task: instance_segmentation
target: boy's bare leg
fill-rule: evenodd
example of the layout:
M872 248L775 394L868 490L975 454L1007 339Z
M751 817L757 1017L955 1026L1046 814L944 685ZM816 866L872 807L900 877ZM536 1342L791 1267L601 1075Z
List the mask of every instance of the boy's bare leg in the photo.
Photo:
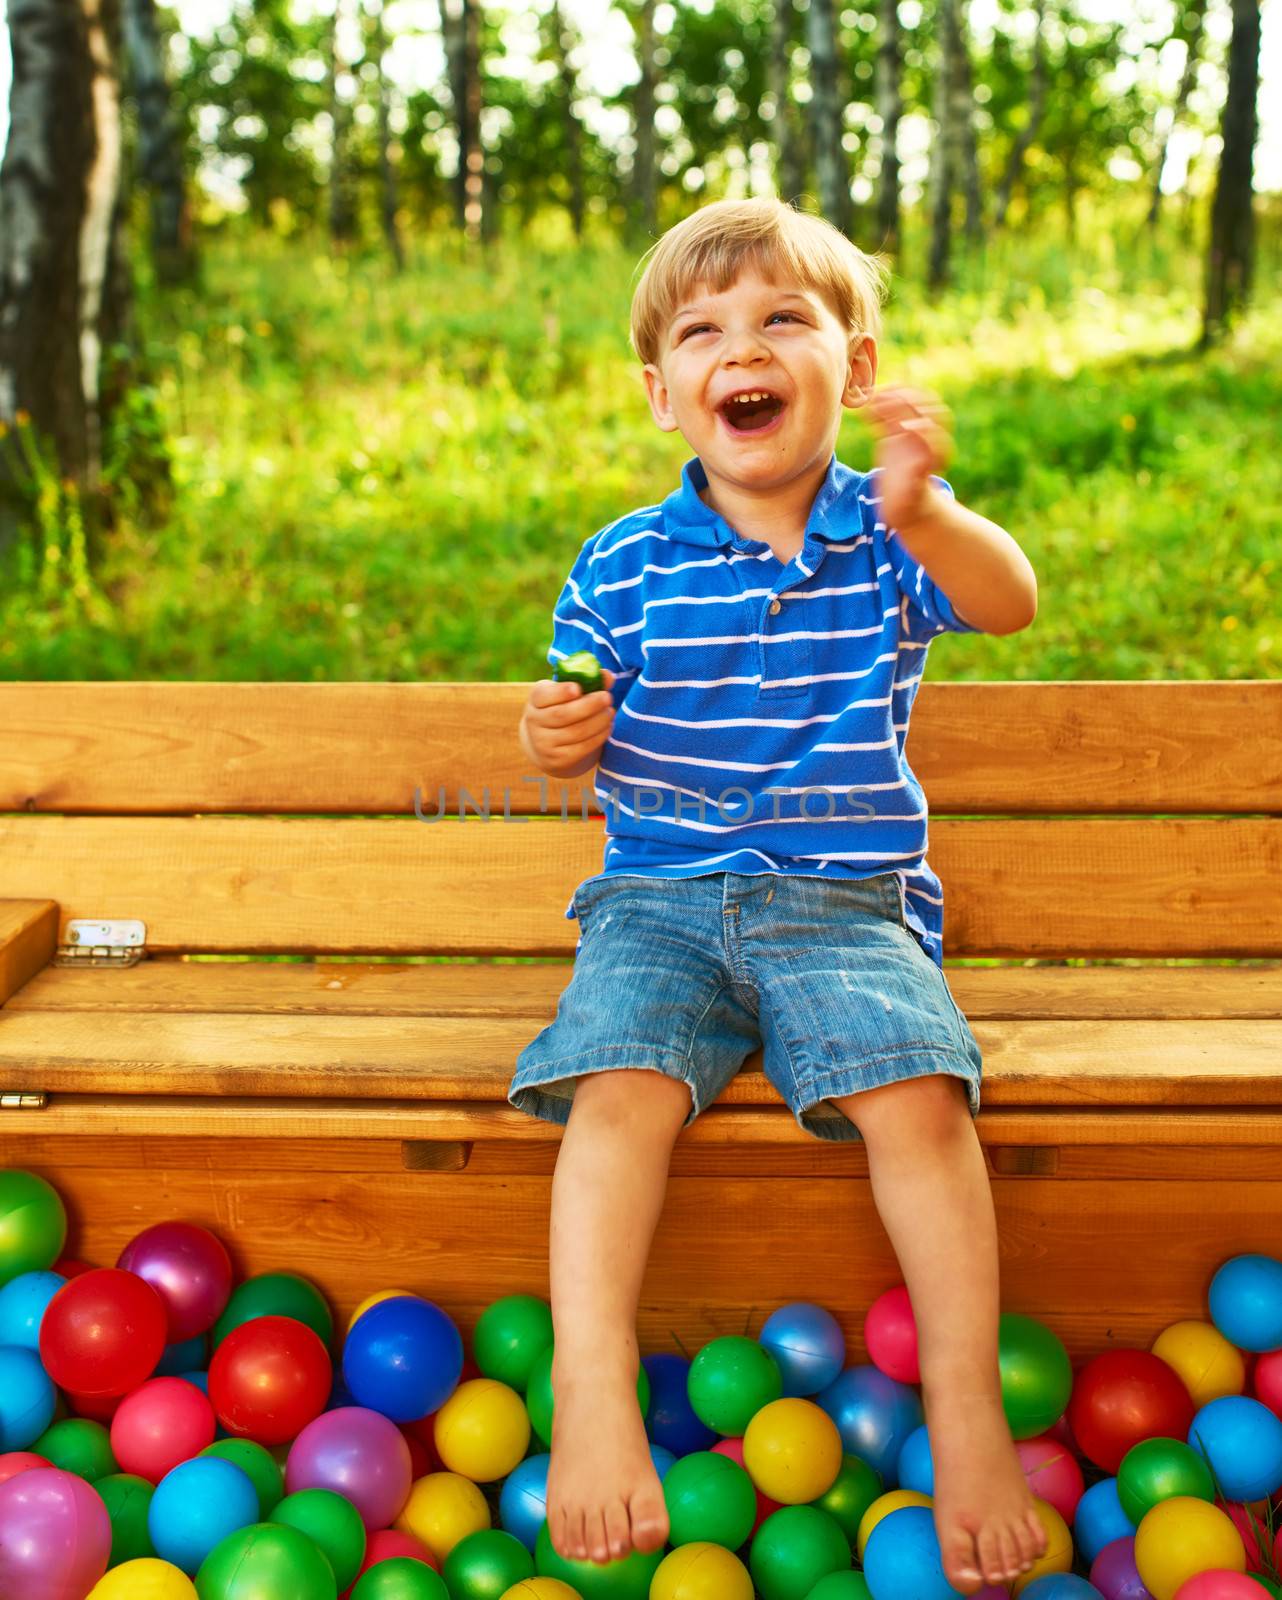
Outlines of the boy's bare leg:
M565 1557L605 1562L633 1550L654 1551L665 1543L669 1525L662 1490L652 1462L636 1395L639 1356L634 1323L642 1279L664 1197L671 1150L692 1103L688 1086L653 1070L610 1069L579 1081L554 1173L550 1237L551 1300L555 1334L553 1439L548 1484L548 1522L553 1545Z
M1002 1408L998 1358L999 1281L996 1225L987 1170L960 1079L938 1073L843 1097L833 1102L856 1124L867 1146L871 1184L879 1214L896 1253L914 1309L935 1477L935 1519L947 1579L962 1592L972 1594L984 1583L1003 1583L1025 1571L1046 1547Z

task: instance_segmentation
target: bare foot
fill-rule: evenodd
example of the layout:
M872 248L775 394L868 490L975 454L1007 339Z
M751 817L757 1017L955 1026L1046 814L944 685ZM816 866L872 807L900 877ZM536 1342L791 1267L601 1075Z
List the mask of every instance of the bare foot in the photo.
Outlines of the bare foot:
M951 1395L929 1407L930 1438L935 1477L935 1522L947 1580L964 1595L973 1594L985 1584L1003 1584L1026 1572L1045 1550L1047 1541L1017 1455L998 1396Z
M662 1489L652 1461L637 1400L635 1375L629 1378L614 1370L579 1363L572 1372L554 1371L555 1410L548 1487L548 1524L553 1547L564 1557L603 1563L626 1556L633 1548L645 1552L662 1548L670 1527Z

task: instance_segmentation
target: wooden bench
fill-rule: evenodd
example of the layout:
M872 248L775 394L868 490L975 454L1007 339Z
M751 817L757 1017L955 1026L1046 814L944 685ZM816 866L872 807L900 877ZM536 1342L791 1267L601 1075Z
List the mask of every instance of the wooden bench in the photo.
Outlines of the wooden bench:
M288 1267L313 1277L343 1314L377 1287L426 1292L471 1325L480 1307L507 1291L546 1292L546 1210L559 1130L511 1110L504 1097L517 1052L553 1014L570 969L577 925L562 916L575 884L600 869L603 827L588 777L541 790L515 734L528 685L0 683L0 1163L45 1174L68 1201L76 1253L105 1264L140 1226L177 1216L217 1229L245 1272ZM980 1118L1001 1224L1004 1305L1048 1320L1076 1354L1149 1339L1177 1317L1201 1315L1210 1271L1231 1252L1280 1249L1282 1205L1282 682L925 684L917 701L908 753L931 801L930 860L945 884L948 958L1137 957L1136 965L948 965L947 978L985 1053L985 1108ZM871 1203L862 1149L821 1144L801 1132L761 1076L758 1052L723 1097L680 1141L639 1318L643 1350L754 1328L778 1302L814 1298L840 1313L857 1354L863 1309L898 1273ZM72 919L141 919L146 947L96 965L70 954ZM1247 966L1154 964L1166 958L1246 958ZM472 962L414 963L422 955L473 956Z

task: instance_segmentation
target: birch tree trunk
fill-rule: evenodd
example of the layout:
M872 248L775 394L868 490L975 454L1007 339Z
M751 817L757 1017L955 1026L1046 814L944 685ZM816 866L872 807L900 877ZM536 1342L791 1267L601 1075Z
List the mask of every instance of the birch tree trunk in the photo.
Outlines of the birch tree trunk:
M484 154L480 144L479 130L481 107L480 58L480 0L448 0L443 7L443 22L458 145L458 165L454 185L457 221L468 240L480 240L484 200Z
M635 21L639 79L635 93L635 143L633 177L633 227L647 240L654 240L658 231L657 206L658 182L654 121L656 102L655 32L654 27L655 0L642 0Z
M974 84L964 0L955 0L956 35L951 85L953 101L952 121L958 132L962 186L965 199L965 232L969 241L978 242L983 236L983 212L977 138L974 117Z
M384 68L384 59L387 46L383 14L384 0L374 0L372 19L372 56L376 69L378 156L380 187L380 208L383 232L397 273L402 272L405 264L404 251L397 220L398 202L396 174L391 152L392 138L390 123L390 88Z
M843 124L833 0L810 0L807 12L807 30L811 59L811 96L810 107L815 166L823 215L840 230L849 236L853 226L853 210L850 191L850 169L842 143Z
M772 127L776 158L776 183L779 197L787 201L796 200L802 193L805 182L805 163L800 131L791 93L791 58L796 0L774 0L771 16L771 42L769 66L769 86L775 109Z
M158 279L166 284L187 281L194 276L195 263L187 192L184 177L180 135L175 119L156 17L155 0L124 0L122 22L129 85L138 111L138 175L150 198L150 251Z
M1044 32L1045 14L1045 0L1035 0L1036 25L1033 44L1033 58L1029 83L1028 115L1024 126L1018 131L999 184L995 212L995 226L1004 228L1015 186L1021 177L1027 153L1038 133L1045 112L1047 81Z
M900 167L897 149L898 128L902 113L902 44L897 0L880 0L880 34L877 58L876 96L877 113L881 124L880 143L880 167L877 201L877 216L882 250L898 254L901 225Z
M1196 79L1204 31L1206 0L1191 0L1185 16L1187 21L1186 45L1187 53L1170 118L1161 137L1155 163L1149 210L1146 219L1146 225L1152 231L1156 229L1159 220L1162 198L1161 179L1172 134L1185 113Z
M1257 109L1261 23L1259 0L1233 0L1233 28L1229 49L1227 92L1221 120L1222 145L1218 177L1212 209L1202 341L1204 347L1222 338L1234 316L1246 305L1253 277L1255 234L1253 203L1253 157L1258 128Z
M935 133L931 157L929 196L931 231L928 265L928 284L933 291L941 288L949 281L952 237L952 196L960 163L958 147L961 133L955 121L955 98L953 90L959 41L958 34L957 0L937 0L936 15L938 42L933 108Z
M328 220L331 243L341 245L349 241L355 232L355 215L349 179L347 146L351 117L350 107L340 94L338 84L346 68L341 53L339 35L346 13L346 0L336 0L330 32L329 101L332 146L328 199Z
M574 106L577 90L576 74L570 62L570 53L577 41L562 12L558 0L553 0L549 20L560 84L568 191L568 207L575 237L582 238L585 209L581 130Z

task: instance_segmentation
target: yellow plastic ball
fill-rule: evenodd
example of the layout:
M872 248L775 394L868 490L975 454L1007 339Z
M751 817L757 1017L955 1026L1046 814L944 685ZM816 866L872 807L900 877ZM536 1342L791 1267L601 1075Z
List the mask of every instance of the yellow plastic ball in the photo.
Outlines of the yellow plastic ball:
M1238 1573L1245 1573L1245 1548L1231 1517L1210 1503L1192 1496L1176 1496L1158 1503L1145 1514L1136 1531L1134 1556L1139 1576L1156 1600L1173 1600L1177 1591L1190 1577L1211 1569L1225 1569Z
M1011 1591L1012 1596L1018 1597L1025 1588L1039 1577L1071 1571L1074 1555L1072 1535L1065 1521L1059 1512L1045 1501L1035 1497L1033 1505L1047 1537L1047 1549L1029 1570L1014 1581Z
M473 1480L453 1472L435 1472L414 1481L408 1501L393 1526L417 1538L430 1549L439 1562L443 1562L457 1543L471 1533L491 1528L489 1508L484 1496Z
M156 1558L141 1558L128 1561L108 1571L90 1591L87 1600L197 1600L197 1591L190 1578L174 1565Z
M714 1543L696 1542L679 1547L666 1556L654 1573L649 1592L649 1600L754 1600L754 1588L749 1572L733 1553Z
M435 1444L444 1467L478 1483L494 1482L510 1473L525 1456L530 1436L530 1420L523 1397L512 1388L494 1379L480 1378L461 1383L436 1413Z
M877 1524L892 1512L905 1507L916 1506L933 1507L932 1497L918 1491L896 1489L880 1496L867 1508L857 1530L856 1547L858 1557L862 1561L868 1540Z
M414 1291L403 1289L389 1289L376 1292L365 1298L356 1308L349 1319L346 1330L350 1332L356 1321L363 1313L374 1305L390 1298L412 1295Z
M1246 1362L1242 1352L1234 1346L1210 1323L1193 1320L1176 1322L1159 1334L1152 1346L1152 1352L1172 1367L1183 1381L1196 1407L1200 1408L1214 1399L1242 1393L1245 1384Z
M583 1600L578 1591L562 1581L548 1576L536 1576L523 1579L503 1593L501 1600Z
M841 1469L843 1448L840 1432L831 1417L814 1402L799 1398L784 1398L766 1404L750 1419L743 1438L744 1464L755 1486L765 1495L785 1505L809 1503L830 1490Z

